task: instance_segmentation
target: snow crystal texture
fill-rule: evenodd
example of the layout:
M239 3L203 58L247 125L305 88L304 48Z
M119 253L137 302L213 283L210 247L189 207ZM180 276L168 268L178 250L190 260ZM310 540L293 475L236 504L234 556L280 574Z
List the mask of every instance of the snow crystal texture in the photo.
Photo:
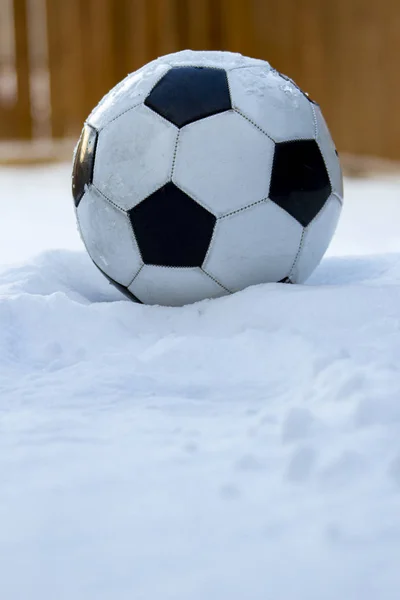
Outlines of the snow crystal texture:
M69 189L70 166L44 169L0 170L0 181L5 201L0 226L0 597L9 600L223 600L322 600L397 600L400 581L398 550L400 542L400 238L398 234L400 180L347 181L344 213L328 255L304 287L275 284L254 287L228 297L176 309L134 305L112 288L91 263L76 231Z

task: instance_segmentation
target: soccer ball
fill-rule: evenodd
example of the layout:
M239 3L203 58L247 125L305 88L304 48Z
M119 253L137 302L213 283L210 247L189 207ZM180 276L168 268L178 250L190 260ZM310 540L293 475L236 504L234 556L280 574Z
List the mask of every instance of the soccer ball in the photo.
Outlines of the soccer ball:
M157 59L126 78L107 94L87 119L75 152L72 185L78 228L91 259L107 278L130 298L146 304L179 305L232 293L250 285L271 282L302 283L319 263L333 235L341 211L343 194L341 169L336 150L319 107L291 80L275 70L266 62L227 52L204 52L184 51Z

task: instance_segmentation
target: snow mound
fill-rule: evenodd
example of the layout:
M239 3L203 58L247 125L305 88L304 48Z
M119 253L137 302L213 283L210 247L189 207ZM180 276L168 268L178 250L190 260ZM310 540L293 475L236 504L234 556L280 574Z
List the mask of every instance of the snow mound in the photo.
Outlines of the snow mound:
M81 248L78 235L62 206L44 226L55 188L45 185L57 175L43 170L41 191L34 200L43 220L43 236L32 244L10 246L0 271L0 553L2 560L0 595L8 600L32 599L121 600L162 598L166 600L232 600L278 598L286 600L397 600L400 581L397 553L400 541L399 495L400 491L400 241L394 235L396 183L388 182L377 209L371 200L365 210L367 194L375 195L377 183L348 183L349 197L331 252L305 286L275 284L252 287L232 296L179 308L141 306L128 301L100 275ZM8 224L17 220L32 199L23 193L10 204ZM55 249L52 227L57 227L67 242ZM0 243L9 227L0 222ZM348 251L357 241L361 256ZM368 233L375 222L375 237Z

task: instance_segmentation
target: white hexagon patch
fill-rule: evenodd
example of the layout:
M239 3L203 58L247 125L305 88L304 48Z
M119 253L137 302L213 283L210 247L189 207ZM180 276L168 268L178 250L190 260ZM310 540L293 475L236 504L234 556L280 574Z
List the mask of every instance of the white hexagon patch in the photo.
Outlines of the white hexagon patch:
M190 124L183 128L180 133L172 181L217 216L220 216L251 204L268 196L274 150L274 143L265 135L242 116L232 111L228 111Z
M175 145L178 131L176 127L168 122L144 105L140 105L125 113L106 126L99 134L94 168L93 183L103 194L118 206L125 210L129 210L164 184L170 179Z
M301 250L298 257L290 278L295 283L302 283L308 278L319 264L329 245L336 229L339 219L342 207L341 203L335 195L331 195L320 212L308 226L304 231Z
M150 265L145 265L141 270L128 289L144 303L149 304L160 304L168 306L178 306L195 302L202 299L219 297L228 293L227 291L206 274L199 268L181 268L165 267Z
M287 277L294 262L299 247L303 229L299 223L282 209L271 201L266 201L218 220L210 249L203 266L204 270L212 276L230 291L237 291L247 286L264 282L277 282Z
M137 245L128 216L113 206L92 187L86 190L77 209L77 218L81 235L88 252L94 263L107 275L121 285L127 286L131 282L143 263Z
M310 102L300 89L291 82L283 77L276 71L265 66L256 66L233 70L228 73L228 78L233 107L250 119L276 142L298 139L313 139L315 135L315 125L312 107Z

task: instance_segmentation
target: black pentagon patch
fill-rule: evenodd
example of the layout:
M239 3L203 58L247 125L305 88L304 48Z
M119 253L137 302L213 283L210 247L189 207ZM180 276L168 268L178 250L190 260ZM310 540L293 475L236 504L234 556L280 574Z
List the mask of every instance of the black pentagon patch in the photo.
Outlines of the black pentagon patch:
M216 220L216 217L201 206L171 182L169 182L144 200L128 212L143 260L147 264L175 267L200 267L204 261L212 236Z
M95 156L98 134L94 128L85 123L75 154L72 176L72 192L76 208L78 206L85 192L85 186L92 183Z
M275 148L270 188L269 198L286 211L304 226L308 225L319 212L330 195L332 190L324 161L316 141L312 140L299 140L290 142L276 143Z
M145 100L145 105L180 128L194 121L231 109L231 102L226 71L224 69L204 67L184 66L186 67L172 67L158 82Z

